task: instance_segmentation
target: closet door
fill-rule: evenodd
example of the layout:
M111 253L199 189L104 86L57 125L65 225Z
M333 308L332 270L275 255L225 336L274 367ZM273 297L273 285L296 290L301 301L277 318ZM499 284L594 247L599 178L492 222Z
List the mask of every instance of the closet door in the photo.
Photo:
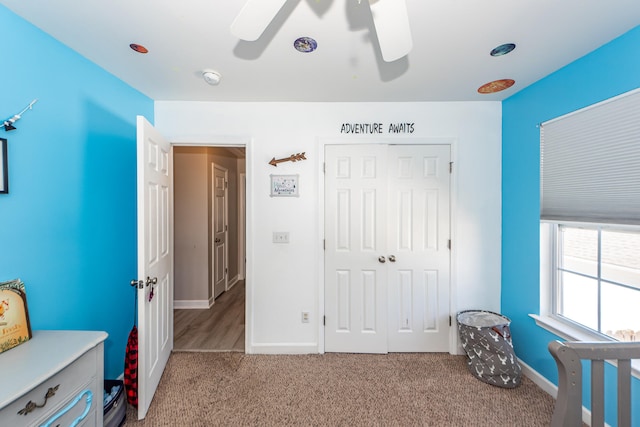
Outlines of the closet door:
M388 231L387 252L394 261L388 263L388 339L390 352L445 352L449 350L450 252L448 244L450 236L450 165L450 145L396 145L389 147L388 179L389 183L388 208Z
M412 351L447 351L449 332L449 181L450 146L446 145L355 145L325 146L325 351L373 353Z
M325 338L325 352L340 352L387 353L387 300L387 273L385 253L387 230L386 208L387 202L386 145L360 145L342 146L325 146L325 313L326 317Z

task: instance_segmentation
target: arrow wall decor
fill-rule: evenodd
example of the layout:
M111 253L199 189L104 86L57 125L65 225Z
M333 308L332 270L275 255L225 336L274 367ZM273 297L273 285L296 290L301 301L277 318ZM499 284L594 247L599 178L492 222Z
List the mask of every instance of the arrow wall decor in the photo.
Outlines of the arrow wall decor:
M275 157L268 163L271 165L277 168L277 164L290 161L293 162L304 160L306 160L305 153L306 152L302 152L302 153L293 154L290 156L285 158L277 159Z

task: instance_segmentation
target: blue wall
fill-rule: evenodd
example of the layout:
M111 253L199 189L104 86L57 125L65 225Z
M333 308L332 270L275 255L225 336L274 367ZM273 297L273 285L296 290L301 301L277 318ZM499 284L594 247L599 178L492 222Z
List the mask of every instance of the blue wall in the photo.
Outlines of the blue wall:
M502 296L501 305L503 313L512 319L512 327L514 346L518 354L526 363L557 385L557 368L547 349L548 342L559 338L536 326L528 314L539 313L539 160L539 123L640 87L640 26L622 36L512 96L503 102L503 106L502 221ZM635 394L634 419L640 422L640 385L635 380L633 390ZM607 406L607 410L616 410Z
M153 120L153 101L15 15L0 5L0 24L6 49L0 69L0 119L12 117L37 97L38 102L15 123L17 130L6 132L0 129L0 137L8 138L9 178L9 195L0 195L0 282L20 277L25 282L32 329L73 329L104 330L110 334L105 346L105 376L113 379L123 372L125 346L134 315L134 291L128 284L136 275L136 138L135 119L138 114Z

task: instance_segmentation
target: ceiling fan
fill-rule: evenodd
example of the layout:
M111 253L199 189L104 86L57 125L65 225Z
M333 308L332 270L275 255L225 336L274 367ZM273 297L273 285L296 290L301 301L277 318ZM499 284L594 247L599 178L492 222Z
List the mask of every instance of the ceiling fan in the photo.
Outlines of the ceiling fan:
M369 3L376 33L383 61L391 62L403 57L412 50L412 40L407 9L405 0L364 0ZM242 40L249 41L254 41L258 39L288 0L248 0L237 16L231 26L231 33ZM362 0L357 0L360 4Z

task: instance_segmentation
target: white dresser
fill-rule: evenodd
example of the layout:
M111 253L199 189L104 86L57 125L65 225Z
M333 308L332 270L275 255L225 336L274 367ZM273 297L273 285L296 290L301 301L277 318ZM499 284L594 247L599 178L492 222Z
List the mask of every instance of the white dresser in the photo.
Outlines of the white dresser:
M102 427L103 414L104 340L108 337L106 332L92 331L34 331L32 339L27 342L0 354L0 427L40 426L53 427L79 426L94 427Z

